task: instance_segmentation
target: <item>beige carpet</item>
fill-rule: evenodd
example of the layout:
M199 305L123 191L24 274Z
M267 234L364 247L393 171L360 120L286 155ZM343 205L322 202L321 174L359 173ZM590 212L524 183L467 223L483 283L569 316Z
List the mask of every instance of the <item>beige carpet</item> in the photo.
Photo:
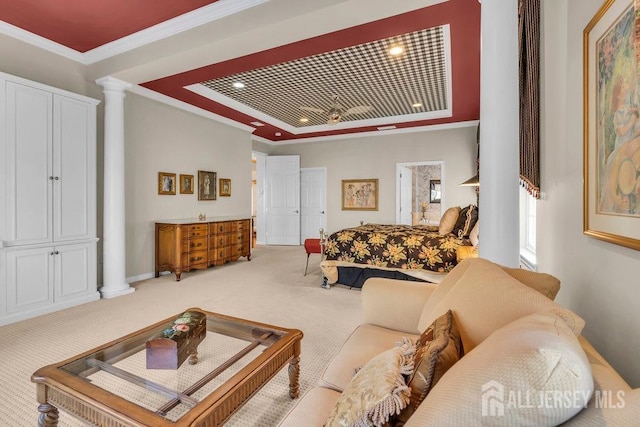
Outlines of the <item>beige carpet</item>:
M114 299L102 300L6 326L0 327L0 426L32 426L37 424L37 403L35 399L35 386L30 380L31 374L40 367L60 361L180 312L190 306L303 331L300 384L302 394L317 382L325 367L359 321L359 291L336 286L329 290L320 288L319 256L312 255L307 276L303 276L306 253L302 247L277 246L255 248L250 263L244 257L238 262L206 270L183 274L183 279L177 283L171 275L135 283L136 292ZM226 426L275 426L294 404L288 396L288 376L285 368L255 396L228 422ZM81 426L86 425L61 411L60 426Z

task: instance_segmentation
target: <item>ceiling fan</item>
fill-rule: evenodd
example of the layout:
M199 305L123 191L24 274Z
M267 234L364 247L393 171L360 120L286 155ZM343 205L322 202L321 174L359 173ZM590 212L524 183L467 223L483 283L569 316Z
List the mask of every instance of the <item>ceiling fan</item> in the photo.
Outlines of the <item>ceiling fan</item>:
M339 123L342 119L344 117L355 114L362 114L371 111L374 107L367 105L358 105L345 110L343 108L338 101L340 96L336 95L331 96L332 104L328 111L318 108L301 106L300 109L304 111L319 113L327 113L328 117L327 124L332 125Z

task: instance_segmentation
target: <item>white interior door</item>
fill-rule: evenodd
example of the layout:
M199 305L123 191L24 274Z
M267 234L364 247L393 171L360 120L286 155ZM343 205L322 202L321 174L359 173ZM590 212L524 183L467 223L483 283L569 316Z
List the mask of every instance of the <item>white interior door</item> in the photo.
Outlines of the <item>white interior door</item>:
M300 158L295 154L290 156L267 156L266 161L266 187L265 191L266 227L266 245L300 245Z
M300 180L301 231L300 238L301 245L306 238L319 238L319 229L326 229L326 168L308 168L301 169Z
M412 217L413 177L412 168L405 166L398 166L398 175L399 189L398 193L399 201L399 211L397 214L397 223L401 224L412 225Z

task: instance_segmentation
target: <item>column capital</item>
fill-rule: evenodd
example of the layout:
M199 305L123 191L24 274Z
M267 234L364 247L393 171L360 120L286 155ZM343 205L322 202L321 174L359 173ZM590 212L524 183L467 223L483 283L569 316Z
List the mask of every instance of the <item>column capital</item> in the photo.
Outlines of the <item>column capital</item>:
M124 91L130 88L132 84L119 79L115 78L111 76L106 76L96 80L95 83L103 87L105 91L113 91L120 92L124 93Z

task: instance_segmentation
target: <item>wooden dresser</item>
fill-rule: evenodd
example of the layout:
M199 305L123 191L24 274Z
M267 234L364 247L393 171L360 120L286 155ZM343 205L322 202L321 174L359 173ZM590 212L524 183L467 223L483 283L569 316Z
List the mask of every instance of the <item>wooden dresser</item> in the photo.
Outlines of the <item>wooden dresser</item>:
M155 277L159 277L161 271L170 271L175 273L177 282L181 279L181 274L195 269L203 269L237 260L245 255L250 262L251 254L251 218L223 217L217 217L201 221L194 219L168 220L155 222Z

